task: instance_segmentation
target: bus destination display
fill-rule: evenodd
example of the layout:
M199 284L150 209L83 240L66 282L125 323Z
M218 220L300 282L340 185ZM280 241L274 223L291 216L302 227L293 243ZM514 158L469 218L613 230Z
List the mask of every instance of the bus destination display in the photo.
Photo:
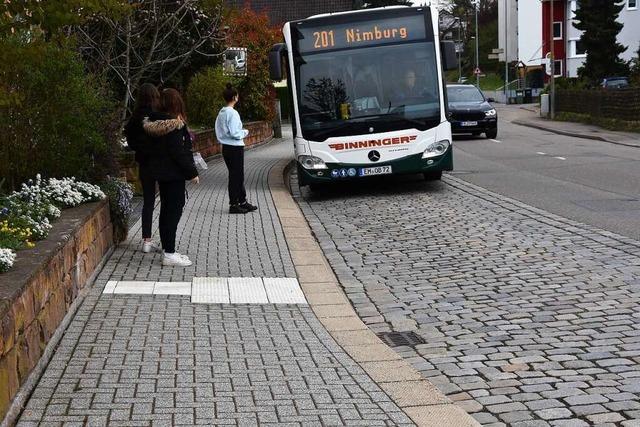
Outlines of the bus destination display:
M390 19L372 20L361 22L315 27L298 26L298 47L300 52L308 52L366 46L387 43L423 40L426 36L424 16L420 15L410 16Z

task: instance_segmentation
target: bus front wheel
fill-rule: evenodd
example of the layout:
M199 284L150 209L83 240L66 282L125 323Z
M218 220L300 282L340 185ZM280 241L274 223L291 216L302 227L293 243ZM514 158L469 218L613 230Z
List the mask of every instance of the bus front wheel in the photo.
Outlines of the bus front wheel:
M442 177L442 171L437 171L433 172L426 172L423 174L426 181L431 181L440 180Z

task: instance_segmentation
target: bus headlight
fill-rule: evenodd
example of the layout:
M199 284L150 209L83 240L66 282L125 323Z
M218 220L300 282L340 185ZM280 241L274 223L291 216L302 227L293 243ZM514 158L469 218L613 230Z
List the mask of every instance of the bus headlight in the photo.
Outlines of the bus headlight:
M437 157L443 155L447 151L451 144L449 140L442 140L431 144L424 152L422 158L428 158Z
M323 160L315 156L303 155L298 156L298 161L305 169L312 170L323 170L327 169L327 167Z
M495 117L497 113L495 109L491 109L486 111L485 112L485 116L488 117Z

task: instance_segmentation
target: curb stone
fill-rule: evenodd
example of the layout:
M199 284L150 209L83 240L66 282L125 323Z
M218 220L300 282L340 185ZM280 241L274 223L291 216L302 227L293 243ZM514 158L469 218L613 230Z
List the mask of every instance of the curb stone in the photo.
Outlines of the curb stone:
M360 319L346 297L339 282L324 256L302 212L290 193L285 173L291 160L283 160L270 171L268 181L273 200L280 219L290 253L304 293L312 310L329 333L353 360L357 362L387 395L419 426L450 426L455 427L480 426L480 424L461 408L453 403L430 382L422 378L420 374L396 352L381 341Z

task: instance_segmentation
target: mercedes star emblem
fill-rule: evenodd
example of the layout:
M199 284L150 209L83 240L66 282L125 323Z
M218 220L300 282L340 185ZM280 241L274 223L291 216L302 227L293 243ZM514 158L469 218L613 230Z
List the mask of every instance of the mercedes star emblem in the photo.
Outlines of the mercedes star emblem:
M373 150L368 153L368 158L373 162L375 162L379 160L380 158L381 157L379 152L375 150Z

